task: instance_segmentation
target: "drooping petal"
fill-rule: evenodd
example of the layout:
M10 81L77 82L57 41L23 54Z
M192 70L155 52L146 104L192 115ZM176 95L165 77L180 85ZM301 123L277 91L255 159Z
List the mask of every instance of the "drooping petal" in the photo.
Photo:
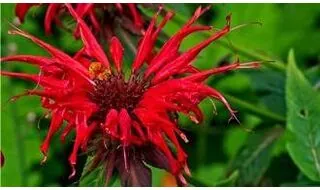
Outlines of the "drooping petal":
M77 162L77 154L79 149L81 145L84 141L86 137L88 128L87 123L87 117L83 114L80 113L76 115L76 119L75 123L76 127L76 138L74 143L72 152L70 156L69 157L69 163L70 163L72 168L72 172L69 178L71 178L75 175L76 171L75 170L75 166Z
M47 156L47 154L50 142L52 137L58 130L61 126L64 116L64 114L66 110L64 109L56 109L58 110L53 110L52 115L51 123L49 129L49 130L45 139L40 148L45 157Z

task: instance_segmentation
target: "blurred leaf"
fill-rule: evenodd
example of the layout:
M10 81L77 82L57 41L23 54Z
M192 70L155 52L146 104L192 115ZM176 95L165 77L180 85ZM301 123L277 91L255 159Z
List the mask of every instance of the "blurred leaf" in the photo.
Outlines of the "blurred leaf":
M271 154L272 148L276 140L282 135L283 129L279 127L274 127L264 132L257 132L248 136L247 142L240 150L229 167L228 172L229 173L236 170L239 170L239 178L236 183L241 186L246 185L251 185L256 186L259 182L262 176L268 167L271 158Z
M214 186L219 187L231 187L235 186L236 181L239 177L239 171L237 170L233 172L227 179L216 182Z
M239 171L236 170L227 178L220 181L213 181L210 183L205 183L201 180L196 179L198 178L190 177L186 176L187 180L191 186L198 187L212 187L210 186L219 187L230 187L235 186L235 183L237 179L239 176Z
M280 114L278 115L284 116L286 111L285 108L284 87L285 89L285 75L282 73L270 70L271 69L259 69L261 70L256 70L249 73L249 77L251 78L253 88L258 94L259 99L261 99L262 103L268 108L275 113Z
M318 182L313 181L311 180L307 177L301 173L300 173L296 182L290 183L285 183L280 185L283 187L319 187L320 183Z
M199 169L192 173L193 176L199 179L201 179L201 181L209 186L214 186L214 184L218 181L222 179L226 166L226 164L222 164L218 163L217 164L213 164L200 167Z
M320 181L320 94L314 90L310 84L299 70L296 65L293 51L290 51L288 60L289 64L287 72L286 90L287 114L287 129L293 139L287 141L287 146L288 152L295 163L304 174L314 181Z
M3 78L1 80L1 89L10 89L1 92L1 150L5 157L6 163L1 169L1 185L4 186L33 186L39 183L39 174L28 175L31 174L29 170L36 161L39 166L41 159L41 154L39 148L40 140L36 126L36 122L32 122L28 121L28 114L34 114L37 110L38 98L23 98L14 102L7 101L14 95L21 93L25 89L18 85L14 86L11 79ZM24 106L26 105L33 107L34 109L30 111L30 107Z

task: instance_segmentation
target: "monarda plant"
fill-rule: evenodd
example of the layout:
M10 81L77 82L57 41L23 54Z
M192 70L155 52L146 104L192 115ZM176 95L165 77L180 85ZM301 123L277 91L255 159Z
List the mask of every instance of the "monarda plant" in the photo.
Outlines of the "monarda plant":
M222 102L229 111L232 118L236 119L235 112L221 93L203 82L210 76L233 70L245 68L254 68L258 67L258 62L241 63L237 62L228 65L201 71L192 65L193 61L200 52L211 43L227 34L230 30L230 19L228 15L226 25L220 30L212 33L210 37L184 52L180 52L179 48L183 40L192 33L211 30L211 26L193 25L197 20L208 8L198 8L188 22L184 24L180 30L170 37L159 49L155 49L155 43L161 30L173 17L173 12L167 12L160 23L156 22L162 9L160 8L150 21L149 25L139 43L134 60L128 72L124 71L123 63L124 49L119 39L115 36L111 37L108 47L108 54L103 50L89 27L75 7L68 4L65 7L76 21L83 47L73 57L33 36L16 28L8 33L22 36L31 40L49 53L52 57L47 57L32 55L15 55L1 58L1 62L17 61L29 63L39 67L41 71L39 74L30 74L1 71L1 75L19 78L31 81L37 84L39 88L26 91L16 97L33 95L41 98L42 107L51 115L51 123L46 137L40 148L46 161L50 142L53 135L63 128L61 136L62 141L74 129L75 137L72 151L69 160L72 170L70 177L76 174L77 154L81 151L94 156L90 168L104 167L106 184L117 170L123 186L151 186L151 171L148 165L163 169L171 173L176 179L179 185L187 185L186 175L191 175L187 162L187 155L181 147L179 140L188 142L187 136L179 129L178 118L178 112L187 115L194 123L199 124L203 119L203 114L199 107L199 103L206 98L216 99Z

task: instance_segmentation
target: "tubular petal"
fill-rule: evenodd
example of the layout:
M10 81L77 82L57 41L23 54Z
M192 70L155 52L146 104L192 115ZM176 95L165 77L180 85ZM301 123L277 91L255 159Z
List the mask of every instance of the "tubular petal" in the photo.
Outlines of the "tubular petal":
M108 60L106 56L101 47L96 40L96 39L88 27L84 22L74 10L70 4L68 4L66 5L71 14L76 20L78 24L80 30L80 34L82 39L84 43L86 48L86 52L93 56L100 62L108 69L110 70L110 65Z
M45 29L45 33L48 35L51 34L51 27L53 20L54 20L59 8L62 5L60 4L56 4L55 3L48 5L48 6L45 17L44 25Z
M58 63L71 70L78 74L78 75L82 77L89 82L89 83L94 84L88 76L87 70L79 63L66 54L59 50L46 43L35 37L30 35L25 32L16 30L13 30L9 32L12 34L17 34L25 37L33 41L48 51L57 61L57 63Z
M42 145L41 144L41 149L42 153L46 156L48 151L49 145L52 137L58 130L60 128L63 121L64 114L66 110L64 109L61 110L57 109L52 112L52 117L51 122L48 133Z
M115 64L116 68L119 74L122 70L122 64L124 49L121 43L118 38L114 36L114 37L111 38L110 47L110 52L113 58L113 60Z

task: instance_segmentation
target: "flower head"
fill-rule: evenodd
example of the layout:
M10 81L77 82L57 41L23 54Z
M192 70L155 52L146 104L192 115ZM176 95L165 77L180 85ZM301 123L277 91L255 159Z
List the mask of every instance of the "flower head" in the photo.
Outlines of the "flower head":
M77 163L77 152L81 149L93 155L92 165L88 171L101 165L106 168L106 181L108 181L114 170L118 170L123 185L132 186L143 186L151 184L150 170L144 163L164 169L172 173L183 186L187 184L184 175L190 175L187 163L187 155L179 144L179 139L188 142L187 138L179 128L177 120L177 112L183 113L196 123L202 122L203 116L198 104L205 98L212 98L221 101L230 112L231 117L235 118L234 111L220 92L211 87L207 86L204 82L209 76L241 68L254 68L258 66L257 62L241 64L237 62L229 65L202 71L192 66L192 62L201 51L212 42L227 34L230 30L230 17L227 17L227 23L224 28L214 33L210 37L183 53L178 52L181 42L189 35L198 31L207 31L212 27L195 25L196 20L209 8L198 8L190 20L157 51L154 47L158 34L164 26L173 16L173 12L167 12L160 24L156 22L161 9L155 14L139 44L136 56L133 62L129 76L125 75L123 69L123 59L124 49L117 37L112 37L109 46L110 58L105 54L87 25L76 10L70 5L66 5L71 14L77 22L84 46L77 54L72 57L33 36L17 29L10 32L30 39L50 53L51 57L20 55L4 57L0 61L21 61L40 66L41 73L37 75L1 71L2 75L20 78L33 81L39 85L42 89L29 90L22 95L40 95L43 107L51 113L52 118L47 136L41 146L41 150L46 158L51 138L61 128L64 120L67 124L62 131L61 137L63 141L71 130L75 130L76 134L73 149L69 161L72 167ZM74 169L71 176L75 174Z
M84 3L72 4L77 14L83 19L86 20L87 25L97 34L101 34L108 39L112 37L114 30L120 27L127 30L132 33L139 35L141 35L143 31L144 27L144 20L142 16L137 7L137 4L127 3L129 4L114 3L116 4L104 4ZM45 15L44 26L46 34L50 34L52 31L52 25L54 22L62 27L61 16L66 14L68 12L64 4L58 3L43 4L21 3L17 3L15 11L17 16L22 23L28 11L31 7L36 6L42 5L47 7ZM76 30L75 35L78 36L78 30Z

